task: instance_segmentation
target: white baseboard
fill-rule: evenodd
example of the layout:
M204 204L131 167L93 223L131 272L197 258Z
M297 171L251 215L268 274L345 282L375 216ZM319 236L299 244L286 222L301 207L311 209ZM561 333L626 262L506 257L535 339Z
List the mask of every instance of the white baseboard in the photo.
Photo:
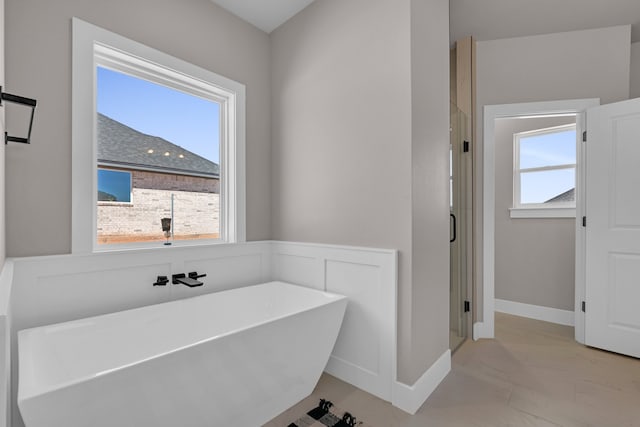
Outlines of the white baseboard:
M411 386L395 381L393 387L392 404L402 410L410 414L414 415L440 383L444 379L451 369L451 354L450 350L446 350L432 366Z
M473 333L472 338L475 342L476 341L482 338L488 338L484 330L484 326L485 326L483 322L477 322L473 324Z
M572 311L553 308L522 303L498 299L496 297L495 302L495 311L513 315L535 319L568 326L574 326L574 312Z

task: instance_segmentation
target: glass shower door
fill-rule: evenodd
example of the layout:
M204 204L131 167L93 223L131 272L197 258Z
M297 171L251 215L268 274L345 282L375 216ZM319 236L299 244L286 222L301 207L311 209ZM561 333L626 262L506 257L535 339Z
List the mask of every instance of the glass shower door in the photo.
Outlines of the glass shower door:
M470 233L471 225L471 178L472 169L470 139L469 133L470 125L469 118L452 103L451 107L450 126L450 348L453 352L462 344L467 337L471 326L471 289L470 285L471 259Z

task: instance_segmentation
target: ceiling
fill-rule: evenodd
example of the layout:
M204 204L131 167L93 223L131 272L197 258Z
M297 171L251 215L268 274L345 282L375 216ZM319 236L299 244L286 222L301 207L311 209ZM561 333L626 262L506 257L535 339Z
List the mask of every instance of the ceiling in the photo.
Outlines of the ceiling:
M478 41L589 29L628 24L632 24L632 42L640 42L640 0L480 0L450 0L450 38L452 42L472 34ZM312 3L315 0L211 0L215 3L244 20L269 33Z
M313 2L315 0L211 0L228 11L259 28L267 33L271 32Z
M479 41L599 28L627 24L632 24L632 42L640 42L640 0L486 0L450 0L450 38L452 42L472 34Z

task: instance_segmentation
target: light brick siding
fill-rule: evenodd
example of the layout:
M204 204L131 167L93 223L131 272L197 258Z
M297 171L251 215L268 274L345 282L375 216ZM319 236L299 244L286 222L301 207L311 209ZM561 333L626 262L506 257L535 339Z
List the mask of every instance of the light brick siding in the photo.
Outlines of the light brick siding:
M218 191L219 187L219 180L204 178L136 171L132 171L133 188L131 204L119 203L99 202L97 208L98 242L102 243L122 241L118 237L134 240L147 240L164 239L161 226L161 217L171 217L171 195L174 194L174 220L172 228L176 238L189 236L210 237L219 233L220 204Z

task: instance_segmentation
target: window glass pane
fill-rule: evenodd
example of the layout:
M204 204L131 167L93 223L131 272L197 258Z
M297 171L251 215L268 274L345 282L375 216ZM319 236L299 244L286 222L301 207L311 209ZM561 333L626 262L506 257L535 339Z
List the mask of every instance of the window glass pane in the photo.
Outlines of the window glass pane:
M521 191L520 204L543 203L551 204L558 203L575 202L575 168L566 169L521 173Z
M540 135L520 138L520 168L523 169L576 163L576 134L575 129L552 133Z
M109 202L120 202L127 203L131 202L131 174L132 173L112 170L98 169L98 201Z
M166 239L161 226L161 218L172 218L171 239L189 239L220 238L220 105L216 102L102 67L97 67L97 161L100 168L115 168L129 172L130 205L98 204L97 223L97 243L112 243L162 241Z

